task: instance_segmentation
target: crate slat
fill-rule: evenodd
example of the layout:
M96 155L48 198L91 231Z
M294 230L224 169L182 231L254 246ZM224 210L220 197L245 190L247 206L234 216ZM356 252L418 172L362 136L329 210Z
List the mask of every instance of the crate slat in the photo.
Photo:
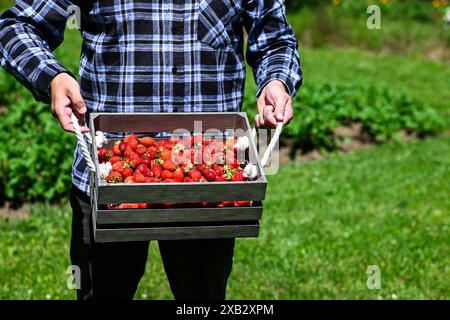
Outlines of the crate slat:
M94 228L96 242L122 242L137 241L160 240L177 240L200 239L236 238L257 237L259 233L259 223L252 225L238 225L216 226L205 226L175 227L143 228L102 229Z
M97 210L97 225L104 225L134 223L160 223L183 222L197 222L220 221L251 221L260 220L262 215L262 205L247 207L228 207L216 208L212 207L200 208L169 208L133 209Z

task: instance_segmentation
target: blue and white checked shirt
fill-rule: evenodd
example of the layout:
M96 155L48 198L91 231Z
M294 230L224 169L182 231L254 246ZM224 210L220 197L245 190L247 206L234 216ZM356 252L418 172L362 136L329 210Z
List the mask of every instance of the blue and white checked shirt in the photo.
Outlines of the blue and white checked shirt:
M241 109L244 92L245 69L244 56L244 28L248 34L247 62L253 69L259 93L266 83L275 79L282 81L291 95L295 94L301 83L302 78L296 40L291 28L286 22L284 0L54 0L17 0L16 6L0 15L0 64L31 90L37 99L46 102L50 101L49 87L52 79L61 72L71 73L55 59L51 52L62 43L66 22L73 13L73 5L78 6L81 16L81 29L83 40L79 77L82 94L89 112L172 112L237 111ZM73 183L84 192L89 193L87 166L77 145L73 168Z

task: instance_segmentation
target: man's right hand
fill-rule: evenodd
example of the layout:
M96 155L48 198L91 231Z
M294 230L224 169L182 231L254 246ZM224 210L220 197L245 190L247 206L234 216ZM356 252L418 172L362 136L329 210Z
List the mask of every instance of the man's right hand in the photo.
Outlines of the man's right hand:
M73 77L66 73L61 73L54 78L51 83L51 107L53 115L58 119L63 129L69 132L73 132L73 127L71 119L73 111L78 118L81 126L82 132L87 132L90 130L84 125L82 125L83 119L87 111L84 101L81 95L79 84Z

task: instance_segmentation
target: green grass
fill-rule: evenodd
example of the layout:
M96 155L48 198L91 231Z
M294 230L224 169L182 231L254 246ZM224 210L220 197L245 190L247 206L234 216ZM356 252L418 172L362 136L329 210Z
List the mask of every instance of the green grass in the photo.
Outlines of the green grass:
M424 141L401 144L391 144L347 154L336 154L322 161L285 165L277 175L269 177L269 185L260 239L238 239L233 272L229 283L228 298L233 299L307 299L323 298L362 299L389 299L397 297L401 299L450 299L449 245L450 241L450 191L447 184L450 179L450 138L435 138ZM28 220L0 223L0 299L46 299L74 298L74 293L66 289L65 269L69 265L68 250L70 235L70 212L66 209L59 209L38 205ZM153 242L145 275L135 298L172 299L155 242ZM381 270L381 290L370 290L366 288L367 275L366 270L369 265L378 265Z

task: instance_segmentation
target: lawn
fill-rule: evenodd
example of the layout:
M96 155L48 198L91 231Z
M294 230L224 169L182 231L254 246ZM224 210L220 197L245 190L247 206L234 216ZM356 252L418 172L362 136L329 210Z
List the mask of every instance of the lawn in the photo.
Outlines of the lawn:
M269 178L269 185L260 239L238 239L234 268L229 284L228 299L314 299L318 298L367 299L409 299L450 298L449 244L450 240L450 192L448 188L450 177L450 138L442 137L406 144L389 144L348 154L335 154L324 160L305 163L294 163L284 166L278 174ZM66 288L66 269L69 264L68 247L70 236L70 214L68 210L35 204L31 217L26 220L2 222L0 228L0 299L73 299L74 293ZM145 276L136 295L137 299L171 299L171 295L155 243L153 243ZM369 265L379 265L381 272L381 290L369 290L366 286L367 277L366 270Z

